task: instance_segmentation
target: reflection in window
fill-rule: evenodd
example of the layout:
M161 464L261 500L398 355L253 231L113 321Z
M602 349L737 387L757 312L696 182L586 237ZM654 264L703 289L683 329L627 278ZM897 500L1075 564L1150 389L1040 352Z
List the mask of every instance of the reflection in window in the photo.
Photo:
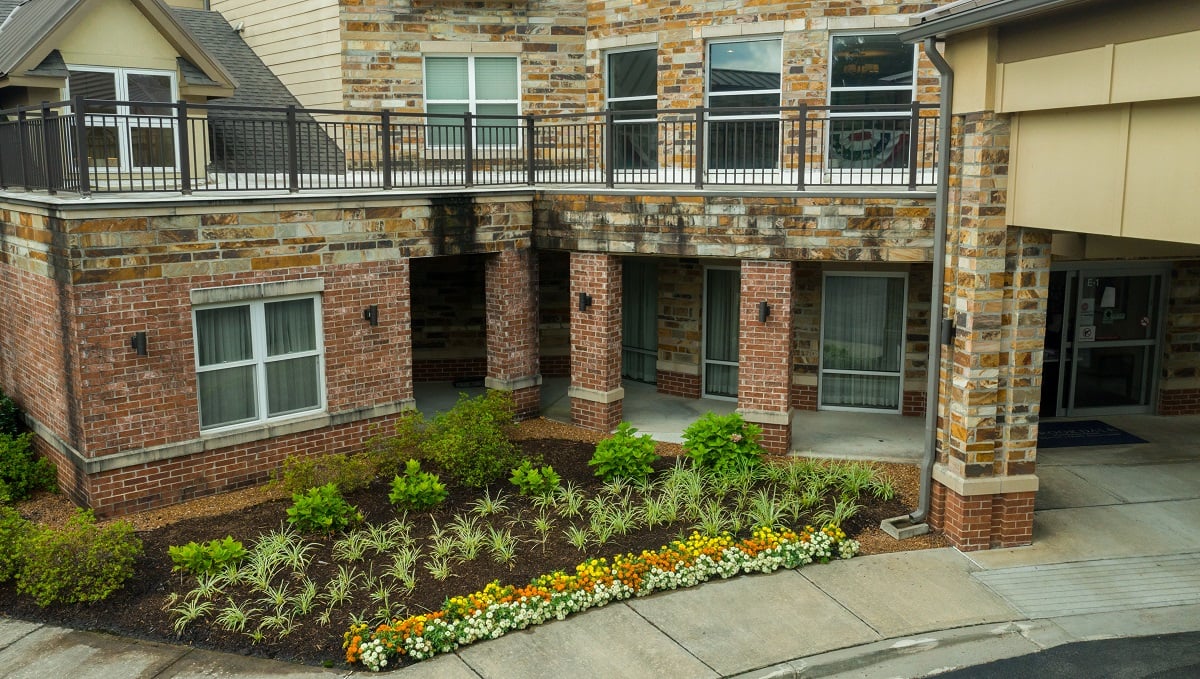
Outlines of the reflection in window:
M614 162L618 169L650 169L657 166L657 128L655 111L657 107L657 53L655 49L634 50L607 54L607 107L617 113L615 117Z
M834 113L839 119L830 121L830 159L832 168L898 168L907 166L909 137L908 105L913 101L915 46L903 44L895 34L867 34L863 35L836 35L831 38L830 105L862 107L854 111Z
M778 167L779 149L779 115L782 59L780 39L773 39L710 43L708 51L708 106L713 109L708 130L708 167L714 169L773 169Z

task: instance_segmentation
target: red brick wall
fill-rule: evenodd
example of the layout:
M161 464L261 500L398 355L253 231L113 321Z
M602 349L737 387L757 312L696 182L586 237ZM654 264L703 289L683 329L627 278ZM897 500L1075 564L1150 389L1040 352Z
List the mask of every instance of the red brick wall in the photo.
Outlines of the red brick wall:
M963 551L970 551L1027 545L1032 542L1034 500L1036 493L1028 492L1001 494L988 494L964 497L935 481L932 486L931 507L928 521L932 529L940 530L955 547Z
M519 380L539 376L539 334L537 257L530 249L505 251L489 256L486 265L487 377L503 380ZM517 407L517 417L524 420L540 413L540 388L526 387L512 391Z
M785 261L745 260L741 262L738 409L746 411L764 411L788 415L791 403L793 263ZM790 446L790 424L784 425L763 425L763 445L768 451L779 454L786 453ZM759 304L765 301L771 310L765 321L759 322Z
M818 408L818 389L816 385L793 385L792 390L792 407L797 410L816 411Z
M437 359L413 359L413 382L424 382L449 381L471 377L484 377L487 372L487 357L472 357Z
M700 375L696 375L658 370L656 374L656 389L657 393L688 398L700 398L702 387Z
M570 287L572 304L570 329L571 337L571 377L573 386L607 393L621 387L622 335L622 267L620 258L612 255L572 252L571 256ZM608 431L619 425L622 415L621 401L606 404L573 397L571 401L573 422L588 428ZM579 293L590 295L592 303L585 311L578 310Z
M1200 389L1181 389L1177 390L1160 390L1158 414L1166 416L1187 415L1200 414Z

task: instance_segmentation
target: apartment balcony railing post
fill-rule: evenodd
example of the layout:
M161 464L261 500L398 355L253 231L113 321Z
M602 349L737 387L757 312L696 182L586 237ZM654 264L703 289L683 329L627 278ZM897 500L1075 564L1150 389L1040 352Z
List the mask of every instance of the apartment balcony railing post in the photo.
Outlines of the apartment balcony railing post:
M474 185L473 159L474 137L473 133L474 127L473 114L469 111L464 114L463 123L463 149L464 171L464 182L465 186L470 187Z
M30 189L30 184L29 169L30 163L26 123L27 115L24 109L19 108L17 115L18 148L20 182L23 188Z
M179 160L178 173L181 191L183 195L191 195L192 191L191 161L189 143L188 110L186 101L179 99L176 104L176 118L175 122L176 134L176 146Z
M533 115L526 115L525 120L526 154L525 152L526 164L527 182L531 187L537 183L536 168L536 157L535 140L536 130Z
M90 166L87 145L87 127L85 101L83 95L78 95L73 99L72 108L74 116L74 141L75 161L78 173L78 190L81 196L87 197L91 195L90 176Z
M615 118L614 113L610 108L604 111L604 132L603 147L605 186L612 189L615 185Z
M296 105L288 105L286 115L287 145L288 186L289 192L295 193L299 191L299 173L298 150L299 144Z
M46 187L49 195L55 195L62 184L61 149L61 137L58 133L57 112L51 109L48 101L41 101L41 107L43 152L44 156Z
M797 141L798 147L796 167L797 175L797 190L803 191L806 187L808 123L808 113L807 104L803 102L799 104L798 119L798 137Z
M908 183L909 190L915 190L917 186L918 169L917 165L920 122L920 104L914 100L910 107L910 119L908 139L908 166L909 170Z
M392 140L390 111L382 110L380 116L380 145L380 161L382 176L382 189L387 190L393 189L392 160Z
M696 189L702 189L704 184L704 172L705 164L704 141L706 137L705 128L705 111L703 106L697 106L695 110L694 170L695 174L694 179L694 185Z

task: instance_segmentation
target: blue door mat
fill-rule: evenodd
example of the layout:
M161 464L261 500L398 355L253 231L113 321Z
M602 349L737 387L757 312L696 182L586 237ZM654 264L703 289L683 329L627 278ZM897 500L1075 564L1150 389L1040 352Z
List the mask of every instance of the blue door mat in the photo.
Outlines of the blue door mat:
M1056 421L1039 423L1038 444L1039 449L1148 443L1146 440L1098 420L1087 420L1083 421Z

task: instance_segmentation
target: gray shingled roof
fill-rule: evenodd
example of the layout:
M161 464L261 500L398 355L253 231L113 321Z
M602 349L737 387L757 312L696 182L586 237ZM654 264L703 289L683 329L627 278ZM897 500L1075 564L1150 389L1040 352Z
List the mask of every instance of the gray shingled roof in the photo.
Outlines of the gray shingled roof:
M7 10L4 21L0 25L0 74L8 74L45 35L47 30L58 22L83 0L25 0L18 2L8 0L0 7L0 11Z

